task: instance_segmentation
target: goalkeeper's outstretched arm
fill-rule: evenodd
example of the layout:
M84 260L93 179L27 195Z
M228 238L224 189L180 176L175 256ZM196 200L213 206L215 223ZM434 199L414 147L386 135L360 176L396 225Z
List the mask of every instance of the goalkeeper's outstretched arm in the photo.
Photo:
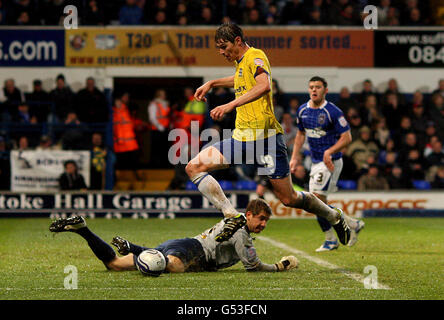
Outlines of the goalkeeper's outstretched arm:
M269 264L263 263L260 260L258 263L255 267L251 269L247 269L247 271L252 272L254 271L271 272L285 271L293 269L298 267L299 263L298 259L296 257L292 256L288 256L281 258L281 260L277 263L273 264Z

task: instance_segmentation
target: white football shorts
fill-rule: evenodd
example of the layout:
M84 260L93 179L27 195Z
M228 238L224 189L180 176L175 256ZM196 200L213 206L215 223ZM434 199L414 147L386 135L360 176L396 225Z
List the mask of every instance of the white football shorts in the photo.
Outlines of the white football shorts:
M329 171L324 162L320 162L312 164L310 172L309 189L310 192L313 192L318 194L327 196L330 193L337 191L337 183L341 172L343 167L343 162L342 158L333 161L334 167L334 172Z

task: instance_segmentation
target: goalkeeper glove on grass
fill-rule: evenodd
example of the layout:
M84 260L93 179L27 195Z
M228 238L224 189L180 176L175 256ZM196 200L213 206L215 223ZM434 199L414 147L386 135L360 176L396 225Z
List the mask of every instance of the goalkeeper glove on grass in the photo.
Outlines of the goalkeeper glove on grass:
M286 256L282 258L281 259L278 263L275 264L277 268L278 271L284 271L293 269L298 267L299 262L297 258L293 256Z

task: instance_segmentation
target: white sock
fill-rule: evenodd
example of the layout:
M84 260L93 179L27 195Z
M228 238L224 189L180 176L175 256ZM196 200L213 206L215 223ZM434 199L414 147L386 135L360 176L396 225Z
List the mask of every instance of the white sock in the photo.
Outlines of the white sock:
M325 240L328 241L337 241L337 238L335 232L334 233L333 228L330 228L330 229L324 232L325 236Z
M228 200L218 182L210 175L206 172L201 172L191 178L191 181L196 184L199 190L215 207L223 212L225 218L229 218L238 215L238 213L229 200Z
M339 216L338 212L331 207L327 205L317 197L313 193L300 191L303 197L302 208L308 212L315 214L324 218L329 221L331 225L336 225L339 221Z

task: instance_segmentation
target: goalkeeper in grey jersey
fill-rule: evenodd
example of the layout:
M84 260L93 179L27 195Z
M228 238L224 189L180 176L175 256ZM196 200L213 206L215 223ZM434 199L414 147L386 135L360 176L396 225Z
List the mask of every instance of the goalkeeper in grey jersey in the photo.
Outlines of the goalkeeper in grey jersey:
M289 270L298 267L298 260L293 256L284 257L278 262L274 264L264 264L257 256L250 233L260 233L265 227L272 213L268 204L259 198L249 202L245 214L247 222L244 227L236 231L229 240L222 242L216 242L215 237L224 227L224 220L194 238L188 238L169 240L154 248L165 256L167 263L165 272L183 272L214 271L231 266L241 261L247 271L267 271L271 272ZM108 269L117 271L136 270L135 261L138 255L143 251L149 249L132 243L120 237L115 237L112 242L122 256L118 258L111 246L89 230L84 219L78 216L65 219L60 219L53 222L50 227L50 231L55 232L71 231L77 233L85 239L94 253L105 265Z
M214 239L222 230L224 226L224 221L221 221L211 228L193 238L198 240L202 246L205 256L205 261L212 265L217 269L227 268L241 261L247 271L279 271L278 263L270 265L261 262L256 253L253 243L253 239L250 233L260 233L266 226L271 214L271 209L265 201L259 200L254 200L249 203L246 211L247 225L239 230L228 240L223 242L218 242Z

